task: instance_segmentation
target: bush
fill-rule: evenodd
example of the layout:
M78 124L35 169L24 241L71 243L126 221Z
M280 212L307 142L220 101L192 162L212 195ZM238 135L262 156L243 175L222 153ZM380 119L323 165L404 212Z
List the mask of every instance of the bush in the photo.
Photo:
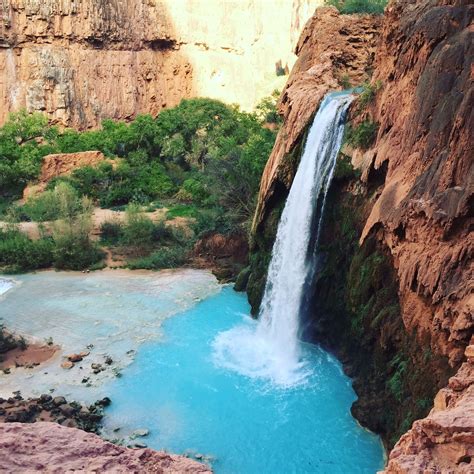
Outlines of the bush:
M327 4L330 5L335 6L341 13L346 14L366 13L373 14L383 14L385 7L387 3L387 0L327 0Z
M356 178L360 177L360 170L356 170L352 165L350 156L340 153L336 162L336 165L334 173L334 179L339 180L347 180Z
M146 251L151 246L153 242L154 224L152 220L141 212L139 206L135 205L129 205L126 210L125 223L123 230L122 242L126 245L130 246L136 249L137 251L142 252Z
M358 100L359 111L363 111L375 98L377 92L381 89L382 85L381 81L377 81L373 84L368 82L364 83L361 87L361 91L359 95Z
M195 218L199 216L199 211L196 206L190 205L178 204L167 211L167 219L173 219L177 217Z
M187 260L187 249L180 246L175 247L164 247L154 252L149 256L134 260L128 263L128 268L133 269L143 269L154 270L172 268L176 268L184 265Z
M53 190L49 190L42 193L29 199L22 208L18 209L28 220L42 222L56 220L60 218L75 216L81 209L81 200L73 187L64 182L60 182L55 186Z
M24 234L14 228L6 230L0 230L0 267L4 267L9 271L24 271L50 267L53 262L53 254L54 244L52 240L47 238L40 239L35 241L31 240Z
M378 128L378 124L368 119L367 119L354 128L350 126L347 126L346 139L349 144L355 148L368 149L373 143L376 137Z
M101 239L106 242L111 244L115 244L119 242L123 235L123 231L122 224L117 221L107 221L102 223L100 227Z
M61 212L62 219L55 222L53 228L53 236L55 247L53 252L54 260L54 266L59 269L82 270L96 263L103 258L103 254L96 244L90 240L90 233L92 229L92 206L91 201L87 198L80 199L80 208L76 211L76 204L74 200L69 200L70 196L64 195L61 201Z
M55 245L53 253L55 268L63 270L83 270L98 263L104 256L103 252L88 238L79 235L69 234L55 237Z

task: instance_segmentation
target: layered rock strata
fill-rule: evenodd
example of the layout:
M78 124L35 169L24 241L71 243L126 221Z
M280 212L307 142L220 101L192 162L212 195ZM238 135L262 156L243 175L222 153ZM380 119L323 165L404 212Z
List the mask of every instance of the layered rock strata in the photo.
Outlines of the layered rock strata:
M157 114L162 108L174 106L183 98L194 96L207 96L238 104L250 110L264 96L283 85L285 71L294 61L292 49L304 24L322 0L276 0L269 9L267 3L257 0L205 1L177 2L173 0L81 0L45 0L38 2L23 0L1 0L0 5L0 124L4 122L9 112L22 108L46 113L52 121L62 125L83 129L97 126L103 118L129 120L139 113Z
M40 472L53 473L76 472L127 473L161 473L166 474L179 473L210 474L211 470L206 466L197 462L184 457L147 449L131 449L109 443L94 434L48 422L40 422L32 424L10 423L0 424L0 472Z
M473 473L474 441L474 358L471 362L465 362L461 367L456 375L450 379L447 387L442 389L437 395L434 401L434 407L426 418L414 422L412 428L402 436L390 454L389 461L385 473L390 474L402 474L416 472ZM469 346L472 354L474 351L474 346Z

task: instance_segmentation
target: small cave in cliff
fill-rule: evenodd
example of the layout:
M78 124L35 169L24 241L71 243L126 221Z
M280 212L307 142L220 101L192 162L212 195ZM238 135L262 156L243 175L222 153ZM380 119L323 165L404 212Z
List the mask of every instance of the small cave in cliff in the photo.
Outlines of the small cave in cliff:
M378 168L375 168L374 163L372 163L368 172L367 180L369 193L374 191L384 185L386 178L388 170L388 160L382 162Z

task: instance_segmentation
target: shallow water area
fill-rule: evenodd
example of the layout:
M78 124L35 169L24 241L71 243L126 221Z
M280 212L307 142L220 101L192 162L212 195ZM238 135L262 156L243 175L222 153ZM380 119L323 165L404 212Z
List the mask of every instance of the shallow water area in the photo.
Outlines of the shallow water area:
M24 396L38 395L52 389L65 395L84 401L96 400L105 389L103 385L108 380L112 379L134 360L137 349L145 342L162 338L161 325L165 319L189 308L202 299L218 292L220 288L214 276L208 272L196 270L181 270L157 272L133 272L122 270L112 270L85 274L78 272L59 272L49 271L30 274L0 277L0 288L6 288L0 304L0 318L8 329L32 337L39 342L52 341L61 348L57 355L36 369L17 369L7 376L0 373L0 396L10 395L13 390L20 390ZM91 353L69 370L59 367L65 356L84 351ZM101 364L106 370L98 374L93 374L91 363ZM114 362L109 366L103 363L108 355Z
M86 344L93 343L90 355L70 370L60 369L61 356L34 370L16 369L10 376L0 375L1 392L44 393L51 386L56 394L67 395L81 401L92 401L106 395L113 400L106 412L104 436L110 438L126 438L136 429L149 429L151 434L138 440L153 448L208 457L216 473L374 473L383 466L383 449L378 437L360 427L350 414L350 407L355 395L337 360L317 346L304 345L302 349L303 366L306 374L303 382L283 385L255 373L244 374L226 365L227 358L220 351L219 341L238 331L254 333L256 323L249 316L249 307L245 295L236 293L228 286L220 286L208 272L189 270L164 273L105 272L85 274L47 272L13 277L18 284L6 294L0 304L0 313L7 325L41 339L51 336L69 353L83 349ZM118 379L110 371L99 375L96 383L88 387L79 380L92 362L101 361L107 352L123 375Z

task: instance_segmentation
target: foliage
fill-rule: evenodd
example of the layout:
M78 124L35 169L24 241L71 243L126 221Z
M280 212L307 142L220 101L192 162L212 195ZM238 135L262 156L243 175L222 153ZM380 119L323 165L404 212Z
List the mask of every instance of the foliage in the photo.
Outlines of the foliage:
M277 107L277 103L279 99L280 95L280 90L275 89L270 96L263 98L256 107L256 113L260 120L267 123L274 124L278 124L282 123L282 119L278 112Z
M99 150L114 161L107 160L96 166L86 166L75 170L68 176L57 177L50 182L45 193L29 200L24 206L10 206L10 218L18 220L50 221L64 218L58 201L58 189L65 189L76 204L77 212L81 212L81 199L84 195L104 208L123 208L131 204L146 206L159 200L171 208L168 217L193 217L197 233L215 229L230 229L247 226L254 211L261 174L273 146L279 121L276 107L277 93L263 100L254 113L248 113L211 99L197 99L183 100L176 108L164 110L155 118L148 115L139 116L129 124L104 119L101 129L89 131L59 130L48 125L43 115L23 112L12 115L0 132L0 186L5 204L20 195L24 186L38 176L43 156L48 153L56 152L60 153ZM139 228L121 229L122 235L110 238L130 242L132 233L139 242L150 241L151 225L140 219Z
M0 266L11 272L32 270L51 266L53 262L53 253L54 243L51 239L43 238L35 241L30 239L15 227L11 227L7 229L0 230Z
M338 157L334 173L334 179L341 180L347 180L357 178L360 176L360 171L355 169L352 165L350 156L346 155L341 152Z
M85 197L79 198L74 190L62 182L50 193L54 198L55 211L54 218L59 219L54 222L52 237L41 236L38 240L31 240L15 226L11 225L0 231L0 267L9 271L26 271L53 266L59 269L66 269L81 270L99 261L102 257L102 253L90 239L90 233L92 225L91 214L92 207L89 199ZM38 206L37 210L42 208Z
M365 82L361 87L361 91L358 97L358 101L359 111L364 110L375 98L376 94L382 87L382 82L379 80L373 83Z
M387 0L327 0L327 4L330 5L335 6L341 13L346 14L364 13L375 14L383 14L385 7L387 3Z
M48 127L46 117L39 113L29 114L25 111L11 113L7 121L0 130L0 194L7 196L18 196L29 181L36 178L40 170L42 158L47 154L53 152L54 148L51 143L57 134L55 127Z
M339 77L339 84L346 90L351 89L352 85L350 81L350 78L348 74L343 74L343 75Z
M123 236L123 231L122 224L118 221L106 221L101 224L100 229L101 238L104 243L111 244L117 244Z
M77 202L72 193L65 193L61 195L60 208L60 213L61 219L55 222L53 226L53 237L55 245L53 252L54 262L54 266L59 269L81 270L90 266L98 262L103 256L102 252L90 238L90 234L92 229L92 204L89 198L84 197L80 200L79 209L77 207Z
M178 204L170 208L167 212L167 219L173 219L177 217L195 218L199 215L199 211L197 207L191 204L186 205L184 204Z
M28 220L40 222L51 221L61 218L75 216L81 209L81 200L74 188L64 182L59 182L55 187L29 199L21 209L22 216L27 218Z
M173 247L164 247L152 253L151 255L134 260L128 263L128 268L133 269L143 269L154 270L179 267L186 263L187 257L187 249L179 246Z
M347 143L355 148L368 149L373 143L377 135L378 128L378 124L374 122L369 119L366 119L358 125L354 127L350 126L346 126L346 137Z

